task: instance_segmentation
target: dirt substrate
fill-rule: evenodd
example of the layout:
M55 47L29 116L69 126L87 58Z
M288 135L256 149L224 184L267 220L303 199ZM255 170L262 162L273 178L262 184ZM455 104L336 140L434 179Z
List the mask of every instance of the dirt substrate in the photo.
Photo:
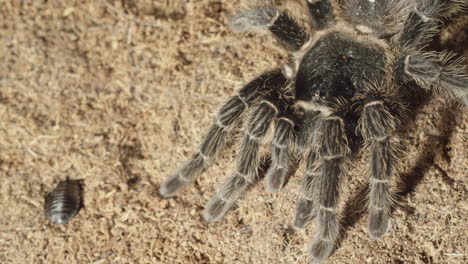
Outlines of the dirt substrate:
M270 36L235 36L227 27L228 17L243 5L237 1L180 0L174 1L53 0L49 1L0 1L0 263L306 263L306 248L314 233L313 225L302 231L292 230L291 225L302 172L293 177L283 191L277 194L268 193L260 181L220 223L207 225L200 216L203 206L232 168L236 147L224 152L211 168L176 198L165 200L158 197L157 190L161 183L192 154L212 121L212 113L241 86L256 76L285 62L287 54L274 44ZM402 129L407 156L400 167L399 197L390 232L381 240L371 240L366 233L367 216L364 203L367 181L364 173L367 159L358 157L349 174L343 207L342 240L327 263L466 263L468 259L468 212L467 193L468 115L465 107L460 107L445 99L436 98L423 105L413 121ZM46 221L43 212L44 196L66 177L84 180L84 209L67 225L57 226ZM459 18L459 26L442 33L441 42L448 47L458 50L466 44L466 24Z

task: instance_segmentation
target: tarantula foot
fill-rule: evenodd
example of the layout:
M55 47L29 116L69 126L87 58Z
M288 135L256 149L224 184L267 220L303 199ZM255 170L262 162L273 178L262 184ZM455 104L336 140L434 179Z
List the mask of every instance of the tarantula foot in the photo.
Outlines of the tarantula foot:
M205 157L199 153L193 155L189 161L171 176L161 185L159 189L159 193L163 198L167 198L174 197L176 193L183 189L188 184L194 181L197 175L204 171L206 164Z
M237 14L231 18L230 25L231 29L236 33L242 33L254 31L263 29L267 29L273 18L274 18L278 11L273 8L266 7L264 8L256 8L245 11Z
M186 185L186 183L178 176L180 175L175 175L171 177L165 182L160 186L159 191L160 196L164 198L170 198L175 196L175 192L176 194L182 187Z
M309 258L309 262L312 264L318 264L323 263L326 258L330 255L333 249L334 245L334 241L331 240L327 240L315 239L310 247L308 251Z
M314 209L314 205L312 201L307 200L303 199L303 200L299 201L294 221L294 226L296 229L300 229L304 228L307 224L315 218L316 214L315 210Z
M206 206L204 210L203 215L204 219L209 223L216 222L220 220L226 213L230 208L232 204L232 203L227 202L216 196L213 196Z
M390 225L388 213L386 211L382 210L370 210L369 214L368 225L368 232L370 237L374 239L379 239L385 235L389 229Z
M266 185L269 192L275 193L282 189L285 183L285 181L288 171L286 168L274 167L273 166L268 169L266 176Z

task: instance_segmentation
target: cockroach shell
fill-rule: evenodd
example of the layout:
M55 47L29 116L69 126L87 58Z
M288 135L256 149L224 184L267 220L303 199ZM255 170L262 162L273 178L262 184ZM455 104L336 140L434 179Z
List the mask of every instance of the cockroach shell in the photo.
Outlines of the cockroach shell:
M80 182L75 180L67 180L58 184L58 186L50 193L46 196L44 208L45 214L47 218L53 223L58 224L67 224L78 212L81 208L82 204L82 186Z

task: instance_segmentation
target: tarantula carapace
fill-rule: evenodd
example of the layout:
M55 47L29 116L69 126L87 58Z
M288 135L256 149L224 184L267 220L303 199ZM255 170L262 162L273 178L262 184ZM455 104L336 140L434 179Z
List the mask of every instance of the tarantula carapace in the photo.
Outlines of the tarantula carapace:
M172 196L204 171L223 148L233 128L246 117L248 121L232 175L209 201L204 212L205 219L210 222L219 220L256 179L261 158L260 145L265 142L270 128L275 130L271 141L271 163L266 175L267 188L274 193L282 188L293 164L300 159L306 160L305 172L294 222L295 228L301 228L316 218L316 234L308 251L311 262L323 262L331 252L339 234L338 207L341 181L346 173L351 158L361 144L369 154L368 231L372 238L381 238L388 229L392 196L390 185L399 158L399 137L395 130L404 116L406 101L411 93L428 91L448 96L468 105L468 74L463 60L445 52L424 51L425 47L438 31L439 21L466 8L466 0L420 0L416 1L378 0L351 0L339 7L328 0L306 0L308 10L313 31L302 27L285 12L271 7L257 7L243 11L232 18L231 27L235 32L270 31L284 48L291 52L290 60L280 68L263 74L245 86L220 109L212 126L195 155L160 187L160 194L164 197Z

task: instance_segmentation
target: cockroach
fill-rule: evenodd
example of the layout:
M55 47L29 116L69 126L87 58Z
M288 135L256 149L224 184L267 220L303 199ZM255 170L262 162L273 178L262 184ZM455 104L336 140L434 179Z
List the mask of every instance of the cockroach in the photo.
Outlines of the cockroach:
M53 223L58 224L67 224L79 211L82 207L83 203L83 180L73 180L67 179L67 180L60 182L54 190L47 195L45 199L44 210L47 219Z

